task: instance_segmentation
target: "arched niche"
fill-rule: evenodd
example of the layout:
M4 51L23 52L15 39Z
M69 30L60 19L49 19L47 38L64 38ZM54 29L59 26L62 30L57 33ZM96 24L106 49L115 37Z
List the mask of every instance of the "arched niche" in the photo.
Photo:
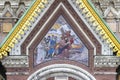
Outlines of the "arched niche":
M53 64L55 65L50 65L42 68L38 70L29 76L27 80L37 80L42 79L40 80L45 80L51 77L61 76L65 76L70 77L77 80L96 80L90 73L83 69L77 66L72 65L68 64Z

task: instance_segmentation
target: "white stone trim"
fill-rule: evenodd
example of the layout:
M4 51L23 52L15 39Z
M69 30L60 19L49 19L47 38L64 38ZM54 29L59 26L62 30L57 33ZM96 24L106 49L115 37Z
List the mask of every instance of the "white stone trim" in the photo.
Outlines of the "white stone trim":
M29 67L29 65L28 56L9 56L5 58L6 59L1 60L2 64L6 67L10 68L13 67L11 68L15 67L13 68L24 67Z
M93 73L97 75L97 74L104 75L102 74L108 75L112 75L110 74L115 75L118 73L114 72L95 72Z
M59 73L60 72L67 73L70 74L68 73L72 74L71 73L75 76L78 76L75 78L80 78L77 80L82 80L80 79L85 80L96 80L90 73L83 69L77 66L72 65L68 64L52 64L54 65L50 65L42 68L38 70L29 76L27 80L37 80L42 79L40 80L45 80L46 75L48 75L52 73L57 73L55 72Z
M6 75L14 76L17 75L29 75L29 72L7 72Z
M94 67L118 67L119 64L120 66L120 58L116 56L95 56L94 59Z
M54 80L68 80L68 79L67 75L66 77L64 73L60 75L60 76L58 74L54 79ZM62 77L61 75L63 75ZM61 78L62 78L63 79L61 79Z

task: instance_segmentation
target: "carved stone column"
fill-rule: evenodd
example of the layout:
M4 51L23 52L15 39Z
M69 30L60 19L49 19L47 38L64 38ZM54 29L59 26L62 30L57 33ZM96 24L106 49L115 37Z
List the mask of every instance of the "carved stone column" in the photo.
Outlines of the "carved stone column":
M119 24L120 21L118 17L116 20L116 34L119 39L120 39L119 28L120 22Z

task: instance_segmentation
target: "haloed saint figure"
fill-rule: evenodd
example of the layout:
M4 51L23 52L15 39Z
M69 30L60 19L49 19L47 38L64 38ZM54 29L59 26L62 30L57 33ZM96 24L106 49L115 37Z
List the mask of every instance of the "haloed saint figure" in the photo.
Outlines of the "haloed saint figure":
M35 50L34 52L35 52L34 58L35 58L34 64L36 65L41 63L42 62L43 62L54 59L65 59L74 60L82 63L86 65L88 65L88 50L85 46L81 41L80 39L72 29L70 25L67 23L63 17L64 16L60 16L55 23L48 32L38 45Z

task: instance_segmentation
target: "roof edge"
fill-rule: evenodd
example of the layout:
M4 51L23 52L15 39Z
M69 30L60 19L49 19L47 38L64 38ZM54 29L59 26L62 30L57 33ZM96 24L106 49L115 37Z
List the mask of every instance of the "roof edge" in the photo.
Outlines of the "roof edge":
M30 6L25 12L22 16L14 26L10 31L8 34L5 38L0 45L0 49L3 45L7 40L16 28L20 23L21 21L25 16L33 5L36 1L37 0L33 0L33 1Z
M92 9L93 7L93 9L98 16L105 25L110 32L119 43L120 43L120 41L111 30L108 24L106 24L105 20L101 18L100 13L99 15L98 11L94 6L91 0L87 0L87 1L90 5Z

